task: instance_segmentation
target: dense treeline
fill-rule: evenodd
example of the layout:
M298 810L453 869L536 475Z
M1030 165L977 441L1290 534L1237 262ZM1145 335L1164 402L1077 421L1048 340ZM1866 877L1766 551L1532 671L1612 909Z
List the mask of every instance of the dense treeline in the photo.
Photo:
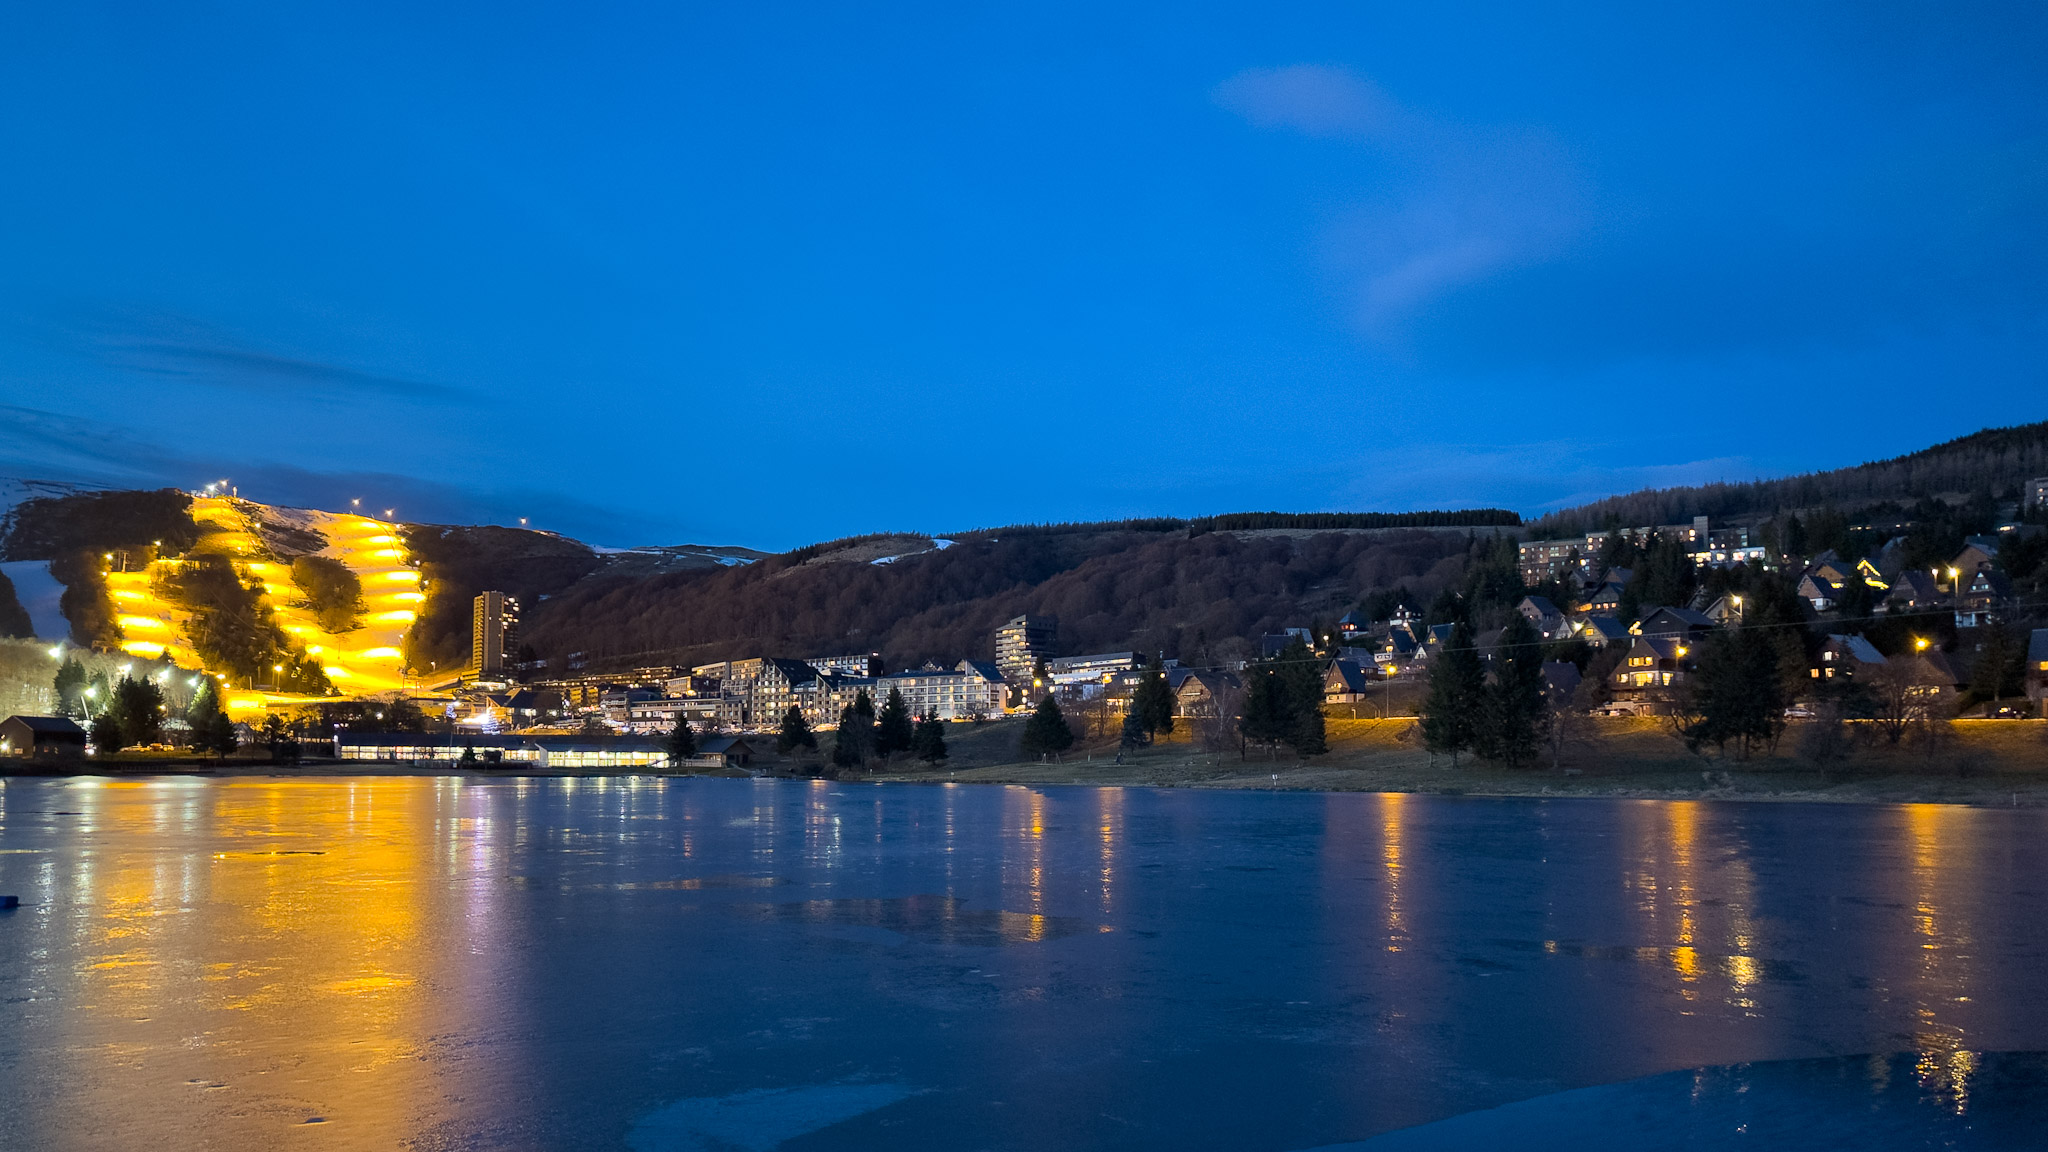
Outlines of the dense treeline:
M1245 540L1223 533L1192 535L1115 531L1013 534L961 539L950 548L904 558L888 565L806 565L794 554L726 570L678 573L641 581L593 579L538 607L524 636L545 657L585 651L593 662L692 661L758 654L798 655L876 649L891 667L993 655L993 631L1006 619L1025 612L1059 617L1058 648L1064 654L1131 648L1203 663L1246 655L1243 638L1347 610L1360 589L1407 583L1427 595L1462 578L1469 543L1464 535L1415 531Z
M1227 514L1188 521L1190 528L1199 531L1229 531L1275 529L1333 530L1444 527L1514 527L1523 523L1518 513L1502 509L1467 509L1463 510L1390 513L1282 513L1272 512Z
M1648 490L1600 500L1543 517L1529 525L1530 538L1558 538L1601 527L1682 523L1702 514L1720 520L1768 515L1780 509L1818 508L1826 504L1853 509L1884 501L1914 501L1933 496L1988 492L2008 497L2016 483L2048 474L2048 422L1983 431L1893 459L1779 479Z
M164 551L176 553L191 547L201 534L190 515L191 498L174 488L148 491L102 491L32 499L13 508L0 528L0 560L53 560L73 552L100 553L113 549L145 548L160 540Z
M4 573L0 573L0 638L33 638L35 634L33 624L25 608L20 602L14 584Z
M332 689L322 669L285 634L271 609L263 603L259 585L245 581L227 556L199 552L182 563L163 568L152 577L153 589L159 596L193 613L186 632L207 669L227 673L237 684L266 683L285 691L325 694Z
M961 536L997 536L1030 532L1186 532L1197 534L1214 531L1289 530L1327 531L1443 527L1514 527L1522 524L1521 516L1512 510L1486 508L1392 513L1369 512L1326 512L1310 513L1244 512L1194 518L1153 517L1101 522L1057 522L982 529ZM866 535L813 547L828 549L878 537Z

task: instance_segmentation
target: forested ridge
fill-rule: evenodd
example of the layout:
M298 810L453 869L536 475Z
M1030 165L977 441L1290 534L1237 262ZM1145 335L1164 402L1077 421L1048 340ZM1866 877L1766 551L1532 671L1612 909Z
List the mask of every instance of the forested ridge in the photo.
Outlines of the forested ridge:
M425 578L430 600L407 645L414 667L456 667L469 656L470 598L490 588L518 597L524 614L521 641L559 670L578 652L590 667L873 650L893 667L992 655L992 630L1020 612L1058 616L1061 654L1132 648L1201 663L1245 655L1245 641L1267 631L1334 618L1379 590L1400 586L1419 601L1464 583L1495 536L1540 538L1609 525L1676 523L1704 514L1720 522L1773 520L1766 532L1784 531L1790 510L1825 509L1805 527L1822 547L1859 542L1848 513L1891 504L1898 520L1923 521L1924 551L1942 553L2029 477L2048 475L2048 423L1987 430L1890 460L1775 480L1651 490L1603 499L1525 525L1514 512L1496 509L1403 513L1255 513L980 529L942 540L914 533L875 534L807 546L749 564L650 574L574 540L513 527L413 525L403 531ZM190 546L198 537L182 493L165 491L47 497L23 503L0 528L0 557L54 560L76 636L106 643L112 620L92 578L101 552L164 540L167 549ZM1973 501L1951 516L1932 506L1949 499Z
M1603 527L1682 523L1703 515L1718 521L1763 518L1780 511L1832 507L1846 509L1883 502L1908 503L1930 498L1964 498L1986 492L1997 498L2017 498L2017 486L2030 478L2048 476L2048 421L2026 425L1987 429L1906 455L1844 468L1774 479L1645 490L1606 498L1550 514L1528 525L1530 539L1560 538Z
M583 651L592 662L688 662L754 654L805 655L877 650L891 667L992 656L994 629L1022 612L1058 616L1060 653L1136 649L1199 662L1243 653L1244 637L1348 610L1360 589L1401 582L1432 587L1463 568L1467 534L1442 531L1326 532L1294 537L1243 538L1224 532L1197 534L1073 528L975 536L888 564L804 564L804 549L749 566L630 582L587 581L542 606L525 637L543 657Z

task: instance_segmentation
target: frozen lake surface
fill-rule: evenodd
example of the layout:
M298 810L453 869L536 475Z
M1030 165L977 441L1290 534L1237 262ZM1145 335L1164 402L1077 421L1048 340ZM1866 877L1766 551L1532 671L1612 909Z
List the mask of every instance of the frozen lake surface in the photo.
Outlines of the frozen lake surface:
M24 903L0 919L0 1149L73 1149L1160 1149L1745 1147L2038 1148L2047 1125L2048 948L2048 812L2020 810L776 782L400 778L0 780L0 891Z

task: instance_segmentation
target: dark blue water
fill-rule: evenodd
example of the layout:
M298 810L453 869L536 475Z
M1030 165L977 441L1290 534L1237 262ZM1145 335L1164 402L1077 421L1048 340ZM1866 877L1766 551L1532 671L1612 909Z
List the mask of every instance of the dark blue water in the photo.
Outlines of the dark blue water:
M0 917L0 1148L1301 1149L1373 1140L1366 1148L1499 1148L1516 1132L1536 1147L2014 1147L2048 1129L2039 1059L2048 1031L2048 813L2007 810L749 782L337 778L308 780L7 781L0 785L0 889L25 905ZM1857 1144L1822 1145L1805 1123L1866 1135Z

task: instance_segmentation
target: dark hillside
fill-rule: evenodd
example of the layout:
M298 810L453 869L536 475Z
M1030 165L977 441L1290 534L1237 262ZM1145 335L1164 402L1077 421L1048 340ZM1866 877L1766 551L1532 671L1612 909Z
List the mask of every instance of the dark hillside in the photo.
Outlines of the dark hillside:
M1528 539L1562 537L1605 526L1682 523L1702 514L1718 521L1756 519L1781 511L1835 506L1846 510L1885 502L1907 504L1927 498L1960 498L1988 492L1994 498L2013 499L2015 486L2033 477L2048 476L2048 421L2021 426L1988 429L1900 457L1835 470L1760 481L1647 490L1608 498L1548 515L1528 525Z
M1208 532L1073 528L1010 530L958 539L952 546L883 562L816 564L810 548L744 567L627 582L595 577L530 613L525 639L547 657L585 651L593 663L688 662L754 654L813 655L877 649L892 668L992 654L992 631L1006 619L1025 611L1059 616L1059 648L1066 654L1136 647L1186 659L1222 658L1224 647L1265 631L1341 614L1367 589L1404 582L1426 595L1462 575L1468 533L1439 530Z
M490 526L408 525L402 529L405 543L420 566L428 597L407 641L408 663L416 669L461 667L469 658L472 600L483 590L501 591L516 597L529 613L547 597L566 589L599 568L603 559L585 544L545 532Z

